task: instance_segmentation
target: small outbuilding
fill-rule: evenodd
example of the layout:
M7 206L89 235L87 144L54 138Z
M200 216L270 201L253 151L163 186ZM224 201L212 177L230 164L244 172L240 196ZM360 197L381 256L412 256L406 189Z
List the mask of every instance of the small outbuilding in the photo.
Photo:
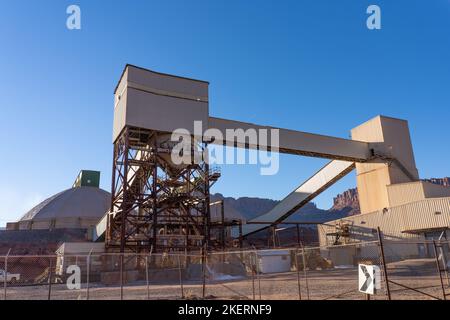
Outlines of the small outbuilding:
M258 272L263 273L276 273L289 272L291 269L291 258L289 250L271 250L267 251L258 251L257 256L258 261L257 262Z

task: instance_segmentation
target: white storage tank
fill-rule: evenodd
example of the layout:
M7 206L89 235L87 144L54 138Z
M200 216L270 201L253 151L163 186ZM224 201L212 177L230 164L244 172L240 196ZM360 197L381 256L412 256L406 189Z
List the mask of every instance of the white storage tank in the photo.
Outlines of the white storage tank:
M289 272L291 269L291 261L290 252L287 250L272 250L268 251L262 251L257 253L258 261L258 271L261 273L274 273Z

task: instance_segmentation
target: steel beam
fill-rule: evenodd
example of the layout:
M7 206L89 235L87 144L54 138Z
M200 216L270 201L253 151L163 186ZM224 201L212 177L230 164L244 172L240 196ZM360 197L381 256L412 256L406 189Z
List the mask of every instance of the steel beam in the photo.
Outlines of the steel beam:
M279 131L279 147L277 151L281 153L315 157L349 161L356 162L365 162L371 158L371 151L368 143L364 142L333 137L267 126L263 126L250 123L211 117L209 117L208 129L217 129L222 134L222 139L211 134L205 134L204 139L210 141L214 144L231 146L243 148L269 150L273 149L270 132L273 128ZM268 134L268 141L247 142L237 141L232 134L227 135L227 131L230 133L241 129L245 132L248 130L267 130Z

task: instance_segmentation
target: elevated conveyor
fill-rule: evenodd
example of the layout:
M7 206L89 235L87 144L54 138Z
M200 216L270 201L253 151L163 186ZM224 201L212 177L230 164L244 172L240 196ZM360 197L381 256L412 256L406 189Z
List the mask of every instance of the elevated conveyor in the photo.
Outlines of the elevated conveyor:
M350 172L355 168L355 163L353 162L338 160L333 160L327 164L315 174L286 197L280 202L270 211L249 221L250 224L243 225L242 231L242 235L246 236L264 229L272 225L270 224L258 224L262 222L271 222L273 225L281 222L301 208L318 195ZM237 230L233 230L233 236L238 237ZM259 223L257 224L251 224L251 222Z
M221 133L219 137L214 136L210 137L207 131L204 137L205 140L211 139L213 144L232 146L249 149L264 150L272 150L279 153L330 159L335 160L343 160L355 162L364 162L368 160L372 157L371 148L368 142L364 142L317 134L303 132L295 130L260 125L244 122L213 117L209 117L209 128ZM226 133L229 132L241 132L249 136L249 130L259 132L264 131L268 133L267 142L260 138L257 142L250 139L246 141L240 141L234 136ZM273 130L277 131L279 138L274 140L279 144L275 150L271 135Z

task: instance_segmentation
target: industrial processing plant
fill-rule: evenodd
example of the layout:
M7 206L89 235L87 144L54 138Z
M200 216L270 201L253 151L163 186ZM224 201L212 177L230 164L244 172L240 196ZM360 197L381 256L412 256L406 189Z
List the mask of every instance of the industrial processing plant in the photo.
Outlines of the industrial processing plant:
M447 294L444 285L447 269L448 244L444 242L450 234L450 187L419 180L407 121L385 116L377 116L352 130L351 140L212 117L209 113L208 82L155 72L132 65L126 65L115 89L113 140L114 145L111 194L99 188L100 172L82 170L71 188L50 197L27 212L19 221L9 223L0 236L9 240L3 242L3 250L9 247L10 260L15 260L14 254L30 254L37 259L36 254L56 255L54 263L39 273L32 264L8 262L9 270L16 268L32 277L28 279L21 276L23 283L38 281L62 283L67 280L65 269L72 264L80 266L79 257L88 256L88 263L81 257L84 277L106 286L120 283L122 297L125 284L138 283L145 278L149 287L149 277L169 284L178 279L190 283L200 280L204 299L207 279L214 281L248 279L252 274L273 275L319 269L324 271L344 266L355 266L362 261L384 265L410 259L436 260L445 298ZM208 163L208 145L228 146L284 153L294 155L329 159L328 163L267 212L247 221L230 219L223 201L211 201L210 187L220 182L222 172ZM289 217L355 169L361 214L325 222L289 221ZM278 226L293 227L297 228L297 244L293 247L276 241ZM317 248L300 240L299 227L314 225L319 241ZM250 140L251 131L270 130L271 135L279 135L279 144L275 146L266 140ZM174 155L180 155L177 142L172 133L181 128L186 129L180 137L190 141L184 147L183 162L177 162ZM253 262L248 254L257 249L247 238L258 233L270 241L259 247ZM199 121L207 128L196 137L194 125ZM396 248L378 253L383 240ZM33 252L32 246L26 244L36 238L39 250ZM244 137L226 134L231 130L244 132ZM220 215L211 216L213 206L220 206ZM302 266L298 262L298 255L302 255ZM306 256L307 250L314 250Z
M55 88L54 94L41 96L58 106L54 114L64 118L69 111L82 114L84 132L75 130L66 123L52 120L38 133L50 131L52 140L47 144L34 131L26 133L26 140L13 135L7 138L24 149L38 145L40 152L26 157L11 147L11 156L3 157L23 168L42 158L53 166L33 192L46 195L29 205L24 196L1 214L8 215L0 236L0 299L16 300L198 300L450 300L450 178L432 179L416 155L427 154L428 166L432 167L439 154L435 146L445 149L449 137L437 136L431 140L416 128L420 119L381 105L394 96L391 89L370 81L370 94L389 97L381 102L364 101L364 107L357 98L365 88L344 88L338 83L347 76L341 73L334 81L340 92L322 88L332 77L320 79L320 89L311 96L332 105L336 110L307 110L280 112L285 101L304 106L308 87L327 69L328 49L326 57L305 81L291 56L289 65L267 71L260 64L250 72L229 66L213 69L222 62L216 59L206 67L199 63L186 63L188 57L164 55L159 61L139 56L139 64L124 64L125 55L110 61L103 55L87 67L87 74L54 80L57 67L40 76ZM351 189L337 196L331 209L320 209L315 202L331 201L330 191L344 181ZM319 162L318 170L294 164L285 171L279 156ZM88 102L84 114L52 100L60 95L69 106L86 94ZM67 23L68 32L85 30L76 24L78 6L71 6L74 15ZM240 110L241 106L266 100L274 106ZM221 74L227 74L240 83L231 89L221 82ZM259 175L267 178L253 181L246 171L255 163ZM335 115L312 125L312 112ZM363 82L359 67L353 70L352 83ZM71 87L76 82L85 83L89 90L81 93ZM183 67L170 69L163 59L180 62ZM359 104L347 116L344 102ZM352 116L349 127L342 130L342 119ZM210 75L213 79L193 79L190 74ZM66 82L71 89L59 89L57 81ZM370 28L364 32L383 32L376 24ZM100 119L109 121L108 129L95 122ZM9 170L21 179L21 171L17 167ZM298 187L279 197L292 183ZM107 64L108 72L95 69L103 63ZM255 197L262 189L270 198ZM108 169L94 167L104 160ZM172 37L168 35L157 39L163 43ZM273 180L281 171L284 176L279 180ZM247 63L258 63L253 55ZM242 87L246 81L259 83ZM30 191L24 185L20 195ZM96 105L109 105L107 111ZM234 165L240 168L234 172L229 168ZM236 102L235 109L225 103ZM17 213L15 220L8 211ZM232 93L230 100L222 98Z

